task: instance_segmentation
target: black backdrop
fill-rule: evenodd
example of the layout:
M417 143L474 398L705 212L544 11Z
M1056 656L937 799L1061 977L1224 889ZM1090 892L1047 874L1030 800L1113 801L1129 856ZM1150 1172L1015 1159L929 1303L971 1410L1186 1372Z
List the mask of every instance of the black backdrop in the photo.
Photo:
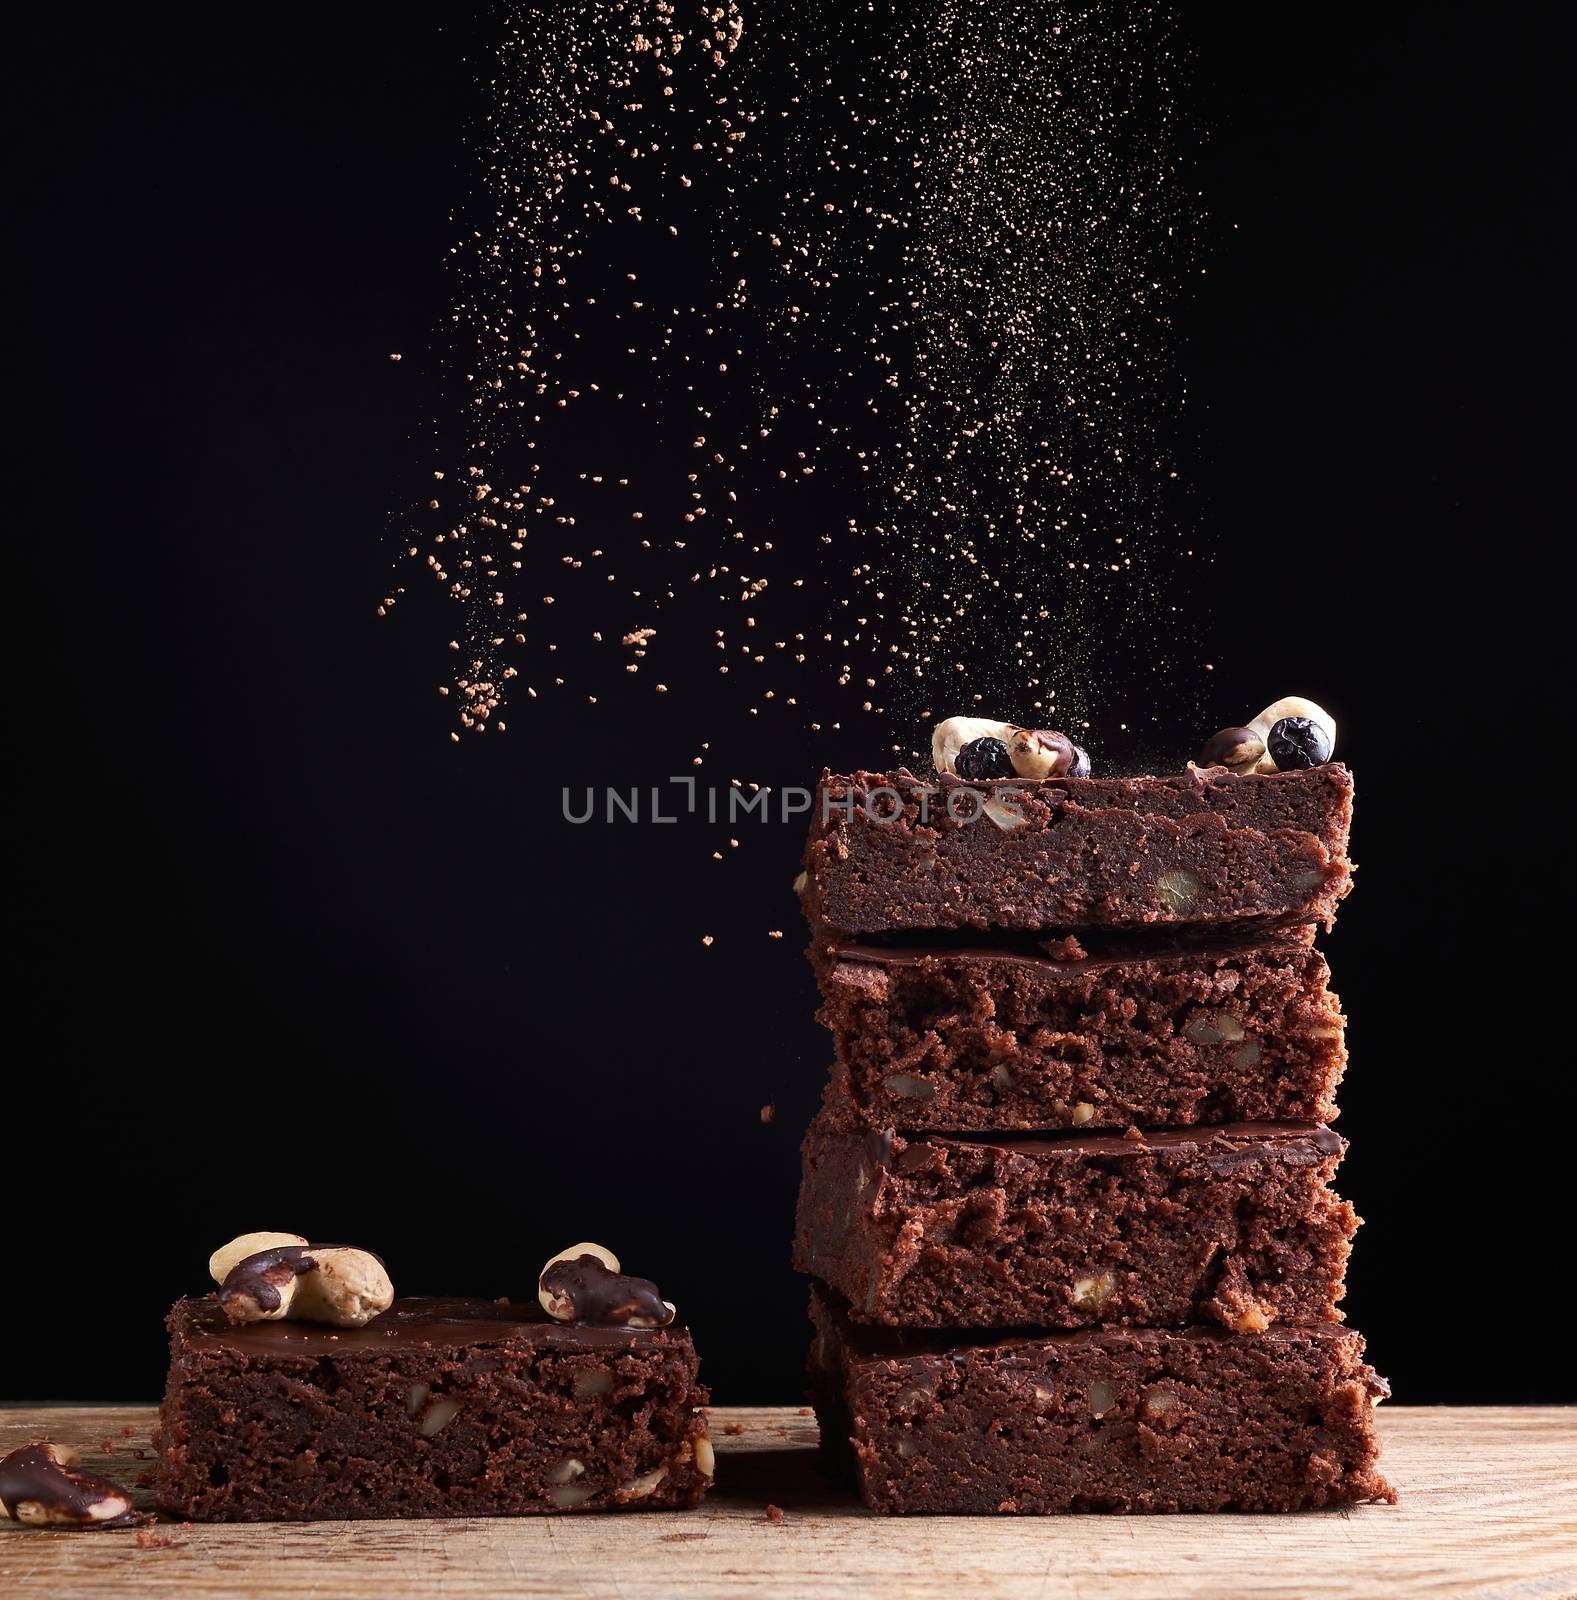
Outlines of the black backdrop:
M529 1294L540 1259L572 1238L606 1239L682 1304L721 1399L793 1400L804 1337L802 1292L785 1261L798 1155L825 1061L791 896L799 829L759 826L725 870L707 871L714 829L567 828L557 785L638 781L677 770L672 743L634 716L592 740L579 713L540 707L505 739L452 747L433 693L442 623L379 624L385 512L412 488L409 438L431 402L385 353L421 349L451 291L442 274L474 85L464 58L488 25L400 21L384 7L205 12L200 18L37 12L11 52L12 209L24 286L9 303L17 443L7 570L11 974L3 1153L11 1250L2 1392L12 1398L152 1396L161 1381L161 1313L175 1295L202 1287L207 1250L240 1229L291 1226L379 1247L404 1289ZM1567 1245L1567 1182L1554 1146L1568 1088L1564 940L1537 930L1574 901L1566 808L1540 790L1567 745L1565 576L1563 287L1554 287L1554 47L1534 22L1485 7L1185 8L1205 144L1194 172L1222 235L1180 321L1202 523L1220 556L1196 605L1219 643L1212 725L1294 690L1332 706L1359 781L1359 885L1328 948L1352 1025L1344 1186L1369 1220L1355 1252L1348 1311L1406 1401L1571 1399L1545 1297ZM741 750L753 773L783 784L876 755L869 726L815 736L774 721ZM1493 1359L1462 1337L1465 1316L1516 1329ZM1136 676L1109 662L1114 697Z

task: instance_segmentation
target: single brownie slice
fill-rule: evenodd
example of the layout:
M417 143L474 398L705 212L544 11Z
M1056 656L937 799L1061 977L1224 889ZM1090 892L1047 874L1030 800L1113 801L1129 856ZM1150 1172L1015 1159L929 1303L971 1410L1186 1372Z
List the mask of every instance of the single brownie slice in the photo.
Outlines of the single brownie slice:
M1364 1361L1361 1336L1336 1324L1280 1325L1261 1335L1236 1335L1212 1329L1119 1329L946 1340L857 1328L819 1293L813 1295L812 1389L827 1456L853 1471L863 1501L873 1509L899 1513L1281 1511L1397 1498L1379 1472L1373 1407L1390 1389Z
M1146 949L1091 955L1070 940L1051 943L1064 958L984 949L898 949L856 944L834 944L816 960L823 998L819 1018L833 1033L837 1049L825 1103L828 1122L841 1127L1003 1131L1286 1120L1331 1121L1344 1064L1343 1015L1327 987L1329 969L1303 928L1254 942Z
M805 858L804 909L814 929L852 937L922 928L1040 930L1135 926L1155 923L1224 924L1274 918L1331 921L1351 882L1347 848L1353 784L1345 766L1331 765L1246 777L1215 768L1162 777L965 782L950 775L926 782L903 770L887 774L822 775Z
M566 1325L550 1321L539 1308L468 1299L404 1298L363 1328L337 1328L281 1321L232 1326L212 1297L180 1300L170 1314L171 1370L160 1417L156 1499L163 1509L196 1521L238 1521L508 1515L559 1511L694 1506L711 1482L712 1458L692 1341L687 1330Z
M880 1135L840 1132L817 1120L806 1135L794 1264L844 1296L856 1320L898 1327L1079 1327L1103 1323L1170 1327L1210 1318L1242 1332L1261 1330L1275 1320L1314 1322L1335 1318L1357 1216L1328 1186L1345 1144L1328 1128L1295 1124L1240 1124L1137 1136L1073 1135L1050 1139Z

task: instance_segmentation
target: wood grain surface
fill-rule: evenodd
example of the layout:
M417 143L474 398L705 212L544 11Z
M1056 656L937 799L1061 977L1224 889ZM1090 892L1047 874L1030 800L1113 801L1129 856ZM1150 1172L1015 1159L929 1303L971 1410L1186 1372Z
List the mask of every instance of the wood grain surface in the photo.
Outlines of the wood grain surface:
M132 1532L59 1535L0 1521L0 1595L58 1600L152 1596L178 1600L271 1600L275 1597L343 1597L347 1600L478 1600L567 1595L645 1600L791 1596L828 1600L952 1600L975 1596L1118 1596L1138 1600L1431 1596L1550 1600L1577 1596L1577 1409L1411 1409L1382 1408L1386 1473L1403 1496L1398 1506L1280 1516L980 1518L889 1518L869 1513L825 1484L814 1469L815 1422L794 1409L715 1409L718 1487L699 1511L475 1520L207 1526L167 1523L154 1531L163 1544L146 1549ZM151 1408L0 1409L0 1452L45 1436L80 1448L86 1465L130 1485L150 1464Z

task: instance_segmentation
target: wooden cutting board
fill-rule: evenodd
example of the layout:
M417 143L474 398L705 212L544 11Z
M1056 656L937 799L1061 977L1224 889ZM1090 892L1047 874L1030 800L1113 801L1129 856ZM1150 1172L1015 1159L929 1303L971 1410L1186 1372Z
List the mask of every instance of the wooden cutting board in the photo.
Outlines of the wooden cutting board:
M1386 1473L1402 1494L1401 1504L1284 1516L979 1518L891 1518L875 1515L828 1487L814 1468L815 1422L795 1409L714 1409L718 1487L697 1512L438 1521L158 1527L152 1549L131 1533L51 1534L0 1521L0 1596L57 1600L272 1600L276 1597L359 1600L478 1600L567 1595L643 1600L778 1596L827 1600L953 1600L978 1596L1122 1596L1126 1600L1322 1600L1326 1597L1470 1596L1538 1600L1577 1596L1577 1409L1383 1409ZM87 1466L129 1485L150 1463L151 1407L0 1410L0 1453L43 1436L78 1446Z

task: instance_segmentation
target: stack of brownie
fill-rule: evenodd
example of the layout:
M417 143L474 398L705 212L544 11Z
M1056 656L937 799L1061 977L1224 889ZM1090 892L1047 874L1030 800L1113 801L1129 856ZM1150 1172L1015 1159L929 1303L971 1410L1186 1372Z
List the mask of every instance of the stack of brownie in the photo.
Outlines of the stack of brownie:
M1329 1186L1345 1142L1328 1127L1345 1058L1342 1017L1313 937L1350 888L1351 775L1330 761L1284 772L1196 768L1176 777L922 780L907 772L822 777L800 888L836 1060L822 1109L806 1137L795 1264L814 1278L811 1377L825 1447L851 1466L866 1504L893 1512L979 1512L1279 1510L1391 1498L1378 1470L1373 1404L1387 1392L1337 1311L1356 1214Z

